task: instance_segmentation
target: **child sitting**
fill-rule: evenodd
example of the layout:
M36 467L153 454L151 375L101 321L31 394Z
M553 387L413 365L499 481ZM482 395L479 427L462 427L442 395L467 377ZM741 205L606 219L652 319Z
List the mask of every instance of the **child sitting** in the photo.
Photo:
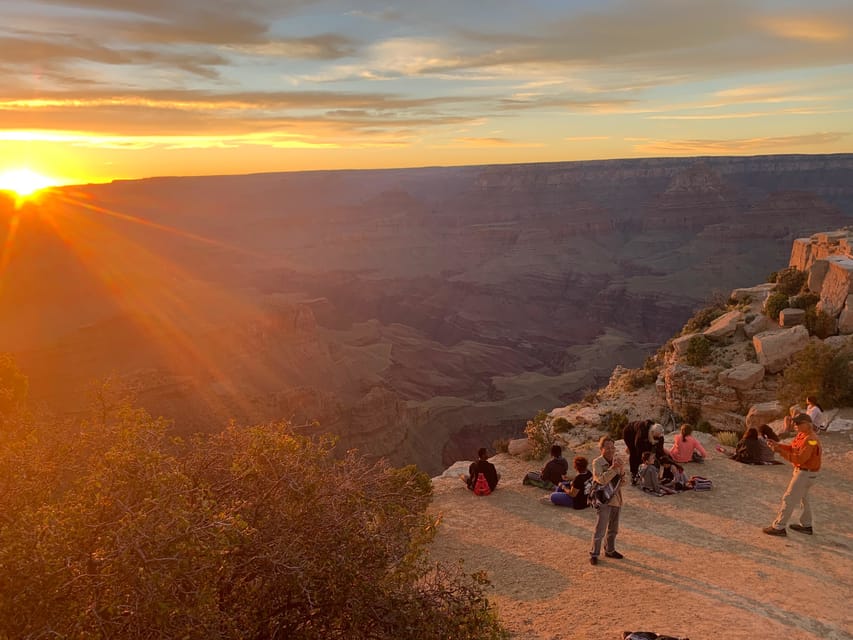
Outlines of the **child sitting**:
M688 479L683 467L676 463L668 461L663 461L660 476L660 482L665 487L670 487L677 491L682 491L686 489Z
M655 452L647 451L642 454L642 463L639 469L639 485L642 490L659 496L675 494L674 490L667 487L661 486L659 479L659 470L655 463Z

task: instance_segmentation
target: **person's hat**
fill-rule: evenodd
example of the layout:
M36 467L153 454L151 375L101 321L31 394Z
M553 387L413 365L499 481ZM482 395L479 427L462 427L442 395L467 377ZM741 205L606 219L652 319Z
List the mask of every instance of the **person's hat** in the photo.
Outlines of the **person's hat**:
M810 416L804 413L800 413L793 418L793 424L807 423L812 424L812 420Z

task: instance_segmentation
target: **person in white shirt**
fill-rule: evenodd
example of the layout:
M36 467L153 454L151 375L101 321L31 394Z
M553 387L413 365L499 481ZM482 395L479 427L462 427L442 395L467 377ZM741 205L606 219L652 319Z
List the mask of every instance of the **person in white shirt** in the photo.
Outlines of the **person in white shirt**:
M826 426L823 421L823 414L821 406L819 405L815 396L807 396L806 400L807 404L805 413L809 415L812 420L814 431L826 431Z

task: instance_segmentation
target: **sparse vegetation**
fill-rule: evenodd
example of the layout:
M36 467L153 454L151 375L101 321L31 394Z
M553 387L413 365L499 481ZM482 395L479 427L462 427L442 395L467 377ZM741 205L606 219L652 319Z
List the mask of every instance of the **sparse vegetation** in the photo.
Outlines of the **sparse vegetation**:
M778 398L784 407L800 402L808 395L814 395L818 397L825 408L849 404L853 404L853 373L851 369L853 354L848 350L837 351L822 342L812 342L802 351L795 356L791 365L786 368L783 375L783 381L778 393Z
M575 425L568 420L564 417L559 417L553 420L552 427L554 433L564 433L569 431L575 428Z
M95 638L340 639L357 637L422 639L507 637L485 595L488 584L482 574L465 575L457 565L432 564L425 551L439 523L425 512L431 497L431 479L413 467L394 469L350 452L339 458L333 455L334 439L298 436L285 424L229 428L217 436L196 439L190 444L166 438L166 423L126 404L79 425L36 422L20 412L6 415L0 434L0 568L0 638Z
M836 333L837 329L837 321L835 317L828 314L821 310L817 310L816 307L810 307L806 312L804 320L804 324L808 330L810 335L814 335L822 340Z
M703 366L709 362L711 355L712 348L711 343L704 335L697 335L690 339L685 355L685 360L689 365L698 367Z
M629 422L627 415L623 412L615 411L608 411L601 416L602 420L601 424L601 428L609 434L613 438L617 440L622 438L622 433L624 428Z
M698 420L695 425L693 430L704 433L709 433L709 434L713 433L713 427L708 421L704 420Z
M793 296L797 294L802 290L806 283L808 275L806 272L797 270L795 267L789 267L780 271L772 273L768 282L775 282L777 285L776 291L787 296Z
M540 410L532 419L527 422L525 429L525 434L530 442L532 447L530 457L533 459L539 459L545 456L555 442L554 420L545 410Z
M584 392L582 399L583 404L596 404L599 400L599 389L587 388Z
M658 369L630 369L626 371L619 381L625 390L632 391L654 384L658 375Z
M786 294L778 292L774 292L769 296L765 302L764 307L765 314L772 319L778 321L779 315L781 311L789 306L789 296Z
M726 308L724 303L717 302L698 311L687 321L680 334L684 335L701 331L708 327L711 323L725 312Z
M715 435L716 438L722 445L735 448L741 437L741 433L734 431L718 431Z

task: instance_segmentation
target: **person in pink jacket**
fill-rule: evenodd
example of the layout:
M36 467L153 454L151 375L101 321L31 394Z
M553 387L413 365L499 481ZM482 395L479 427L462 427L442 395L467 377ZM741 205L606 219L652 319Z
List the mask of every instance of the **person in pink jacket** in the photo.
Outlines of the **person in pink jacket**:
M694 452L697 452L703 460L706 456L706 452L699 441L692 435L692 427L687 423L681 425L680 432L674 438L674 443L669 453L672 460L678 463L684 463L693 461Z

